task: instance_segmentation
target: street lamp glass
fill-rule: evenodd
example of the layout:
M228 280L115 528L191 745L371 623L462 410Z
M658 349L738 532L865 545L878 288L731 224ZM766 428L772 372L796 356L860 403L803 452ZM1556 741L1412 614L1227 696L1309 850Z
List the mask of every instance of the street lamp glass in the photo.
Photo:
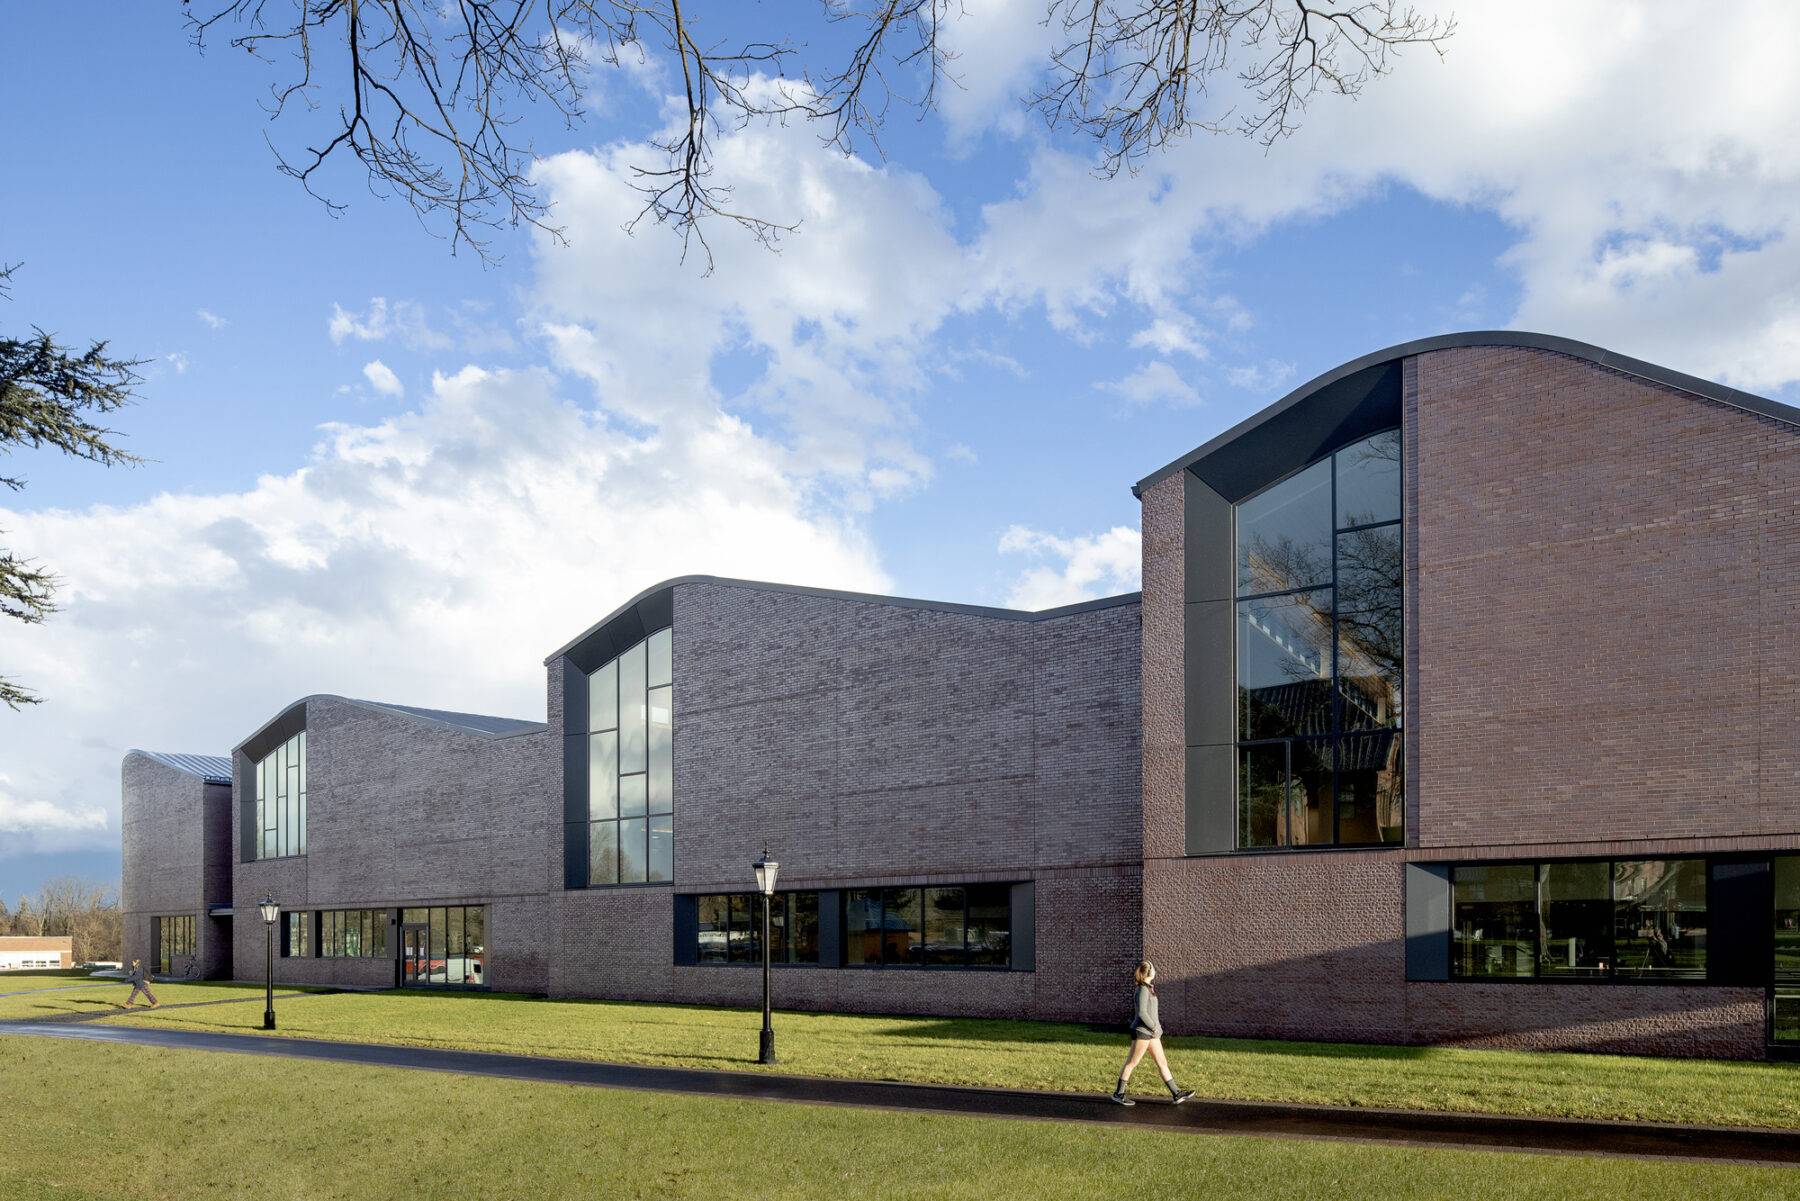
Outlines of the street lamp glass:
M266 898L259 906L261 916L266 924L273 925L279 916L279 905L270 898Z
M758 890L765 895L772 895L775 890L778 870L778 862L769 858L765 856L753 865Z

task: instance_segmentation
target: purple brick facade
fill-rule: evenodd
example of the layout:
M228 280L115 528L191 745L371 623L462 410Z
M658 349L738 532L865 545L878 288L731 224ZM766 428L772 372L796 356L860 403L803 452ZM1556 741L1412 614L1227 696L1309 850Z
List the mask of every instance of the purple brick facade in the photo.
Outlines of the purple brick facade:
M749 864L766 848L781 861L783 891L988 883L1015 885L1017 971L782 966L773 985L779 1007L1116 1021L1138 956L1158 962L1164 1024L1174 1033L1754 1057L1765 1053L1768 989L1750 984L1472 983L1417 971L1408 893L1426 864L1800 851L1800 413L1644 365L1531 335L1468 335L1394 349L1322 378L1142 485L1143 593L1042 615L691 577L659 586L673 635L673 884L565 888L565 829L565 751L587 746L563 719L582 639L547 660L547 722L486 725L324 696L303 702L310 769L307 856L249 863L241 848L251 757L239 748L235 799L136 755L125 762L127 953L147 945L150 916L231 900L237 921L200 938L207 971L258 977L265 939L254 905L267 892L295 911L485 904L487 986L553 995L753 1004L761 973L682 961L684 897L749 890ZM1373 429L1339 384L1385 373L1403 434L1406 834L1401 846L1238 853L1188 829L1194 789L1219 789L1219 736L1197 736L1187 706L1195 672L1231 672L1198 608L1224 601L1186 593L1204 537L1188 526L1223 503L1196 456L1328 454L1330 437L1264 435L1313 405L1340 404L1345 428ZM391 987L398 971L392 930L387 959L279 959L278 980Z
M1765 989L1748 987L1407 980L1405 863L1606 856L1635 858L1800 848L1800 789L1795 775L1800 571L1800 431L1793 425L1557 352L1520 347L1471 345L1403 359L1408 825L1405 848L1185 856L1186 786L1176 754L1185 708L1181 612L1184 470L1144 487L1145 951L1163 967L1165 1024L1176 1031L1225 1035L1750 1057L1765 1053Z
M139 958L154 971L160 952L154 921L164 917L191 917L194 921L194 955L175 955L167 966L171 974L207 978L230 977L234 965L230 918L211 916L211 907L231 902L231 788L137 752L130 752L122 763L122 793L133 801L122 809L122 860L121 905L124 963Z

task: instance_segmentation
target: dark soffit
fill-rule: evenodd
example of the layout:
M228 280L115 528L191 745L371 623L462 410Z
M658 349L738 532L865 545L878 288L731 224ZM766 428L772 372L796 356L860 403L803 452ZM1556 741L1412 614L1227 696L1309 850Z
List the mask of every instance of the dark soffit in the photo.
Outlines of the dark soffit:
M1353 375L1411 356L1438 351L1470 347L1503 346L1554 352L1787 424L1800 426L1800 409L1565 337L1521 331L1468 331L1419 339L1367 354L1324 373L1296 389L1272 405L1142 479L1131 490L1139 497L1144 488L1197 463Z

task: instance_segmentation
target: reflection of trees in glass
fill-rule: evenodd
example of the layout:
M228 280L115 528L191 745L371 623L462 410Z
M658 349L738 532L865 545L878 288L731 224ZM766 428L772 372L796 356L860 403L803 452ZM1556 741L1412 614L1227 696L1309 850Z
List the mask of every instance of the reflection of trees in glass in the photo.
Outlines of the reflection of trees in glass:
M1399 525L1351 531L1338 537L1338 674L1341 682L1356 691L1345 690L1345 727L1398 725L1404 654L1402 538ZM1360 714L1348 711L1368 705L1374 711Z
M1272 536L1256 531L1247 539L1248 545L1240 550L1242 565L1239 594L1256 594L1282 592L1329 583L1331 578L1330 546L1310 539L1301 541L1285 533Z

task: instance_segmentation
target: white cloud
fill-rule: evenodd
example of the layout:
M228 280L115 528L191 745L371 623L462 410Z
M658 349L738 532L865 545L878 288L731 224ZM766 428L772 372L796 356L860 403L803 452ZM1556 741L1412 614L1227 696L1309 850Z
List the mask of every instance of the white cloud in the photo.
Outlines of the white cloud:
M228 319L218 316L206 309L202 308L196 311L196 316L214 330L221 329L229 324Z
M1013 303L1042 302L1058 326L1074 332L1130 303L1156 313L1189 290L1212 249L1252 243L1282 224L1322 218L1397 183L1437 201L1492 213L1515 233L1501 264L1519 279L1518 303L1505 323L1575 337L1739 386L1769 390L1800 382L1800 218L1791 201L1800 186L1800 77L1781 64L1783 49L1800 39L1800 8L1768 0L1724 9L1603 3L1574 7L1541 1L1458 11L1459 29L1442 61L1425 48L1411 48L1355 102L1323 97L1308 109L1301 132L1267 152L1245 138L1199 135L1148 161L1137 178L1090 179L1088 151L1035 150L1030 175L1014 197L987 206L977 257L984 291ZM963 136L1013 127L992 103L967 106ZM955 35L963 42L1016 36L1018 27L964 22ZM964 46L971 61L1014 61L1005 46ZM1486 321L1484 299L1475 292L1449 318ZM1141 344L1168 353L1175 343L1151 326ZM1247 318L1214 311L1203 320L1231 325ZM1396 259L1429 252L1422 246L1396 246ZM1223 105L1235 97L1222 86L1212 98Z
M958 442L950 445L944 451L945 457L971 466L977 465L979 461L977 453L966 444Z
M1165 360L1154 360L1119 380L1098 382L1094 388L1117 395L1129 407L1141 407L1156 404L1167 404L1174 407L1191 407L1205 404L1198 391Z
M1136 590L1140 587L1141 539L1139 531L1121 525L1099 534L1063 538L1015 524L1005 532L996 547L1001 554L1013 553L1060 560L1057 564L1031 567L1023 572L1007 597L1007 606L1029 610L1038 610Z
M1206 357L1207 350L1201 343L1198 329L1192 318L1182 313L1176 312L1159 317L1146 328L1133 335L1128 344L1134 348L1149 348L1165 356L1181 352L1200 358Z
M1269 360L1260 364L1245 364L1226 370L1226 378L1232 386L1255 392L1276 392L1286 387L1296 377L1297 371L1294 363L1276 360Z
M177 352L166 353L163 358L176 370L177 374L185 374L189 361L189 356L184 352Z
M63 807L47 801L22 799L15 794L15 783L10 776L0 773L0 832L16 835L63 835L86 832L103 832L108 828L107 811L102 807L94 805Z
M360 341L382 341L393 337L410 349L438 351L451 350L455 340L431 327L422 305L415 301L403 300L390 304L383 296L370 299L366 313L358 315L335 303L327 326L332 342L340 344L349 339Z
M404 386L393 371L378 359L364 365L362 373L377 393L398 398L404 394Z
M0 658L7 675L41 691L46 703L6 718L5 819L60 838L117 843L94 813L117 816L119 760L128 748L222 753L292 699L318 691L525 717L543 714L542 656L644 587L668 577L696 571L881 592L892 585L857 526L818 507L806 488L783 474L788 450L718 409L630 430L563 400L547 371L490 372L472 368L435 380L418 408L375 425L329 427L310 464L263 476L250 491L218 495L163 495L140 505L29 513L0 511L10 548L53 565L63 579L62 610L43 626L0 631Z

